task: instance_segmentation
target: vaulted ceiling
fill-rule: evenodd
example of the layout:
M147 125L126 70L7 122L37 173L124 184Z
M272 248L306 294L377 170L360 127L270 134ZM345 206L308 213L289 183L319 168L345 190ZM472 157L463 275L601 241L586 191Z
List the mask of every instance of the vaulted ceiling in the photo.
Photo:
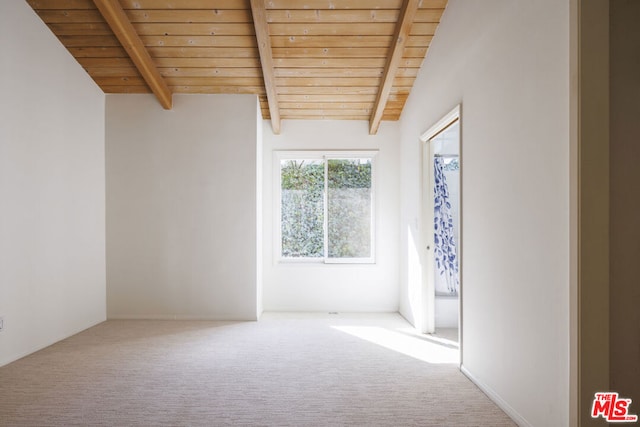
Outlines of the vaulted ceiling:
M376 133L381 120L398 120L448 0L26 0L105 93L154 93L164 108L171 109L173 93L218 93L255 94L259 96L263 118L271 120L274 132L279 133L281 119L330 119L369 120L370 133Z

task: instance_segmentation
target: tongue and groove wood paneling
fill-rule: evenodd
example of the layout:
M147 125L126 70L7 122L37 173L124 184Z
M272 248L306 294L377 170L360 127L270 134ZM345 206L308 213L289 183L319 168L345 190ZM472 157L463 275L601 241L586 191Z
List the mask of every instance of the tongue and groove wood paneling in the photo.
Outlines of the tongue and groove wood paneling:
M278 106L283 119L328 119L369 120L385 73L385 67L404 0L266 0L264 3L273 63L272 70ZM120 0L120 4L162 77L173 93L247 93L259 95L264 118L270 117L250 0ZM149 93L148 86L91 0L26 0L105 93ZM391 92L384 107L383 120L398 120L446 5L446 0L422 0L412 22L399 66L391 79Z

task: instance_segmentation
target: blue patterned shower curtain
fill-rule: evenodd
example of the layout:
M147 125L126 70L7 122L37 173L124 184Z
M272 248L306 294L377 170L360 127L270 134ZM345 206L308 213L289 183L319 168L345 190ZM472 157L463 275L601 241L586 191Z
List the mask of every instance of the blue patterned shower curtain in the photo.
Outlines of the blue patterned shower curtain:
M436 292L442 293L457 294L459 286L458 263L454 230L454 220L451 213L451 204L449 198L449 192L446 179L444 172L444 158L437 156L434 159L434 173L435 177L434 198L434 233L436 276Z

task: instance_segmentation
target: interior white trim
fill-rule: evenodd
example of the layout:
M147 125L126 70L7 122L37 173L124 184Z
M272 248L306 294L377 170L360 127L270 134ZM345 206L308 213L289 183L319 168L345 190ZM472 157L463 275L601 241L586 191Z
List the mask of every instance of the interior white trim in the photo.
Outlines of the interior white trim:
M181 314L177 315L165 314L126 314L122 315L112 315L108 316L107 320L169 320L192 321L224 321L235 322L254 321L258 319L254 319L242 318L234 316L228 316L223 314L217 315L188 315Z
M44 342L13 355L9 358L4 359L0 358L0 368L32 354L42 350L70 337L100 324L104 322L104 320L100 320L91 323L86 326L81 327L76 329L70 333L59 334L55 336Z
M419 139L423 142L426 142L438 134L455 121L460 119L460 114L461 106L462 105L458 104L448 113L421 135Z
M532 425L504 400L490 387L478 379L462 364L460 367L461 372L472 382L479 388L520 427L533 427Z

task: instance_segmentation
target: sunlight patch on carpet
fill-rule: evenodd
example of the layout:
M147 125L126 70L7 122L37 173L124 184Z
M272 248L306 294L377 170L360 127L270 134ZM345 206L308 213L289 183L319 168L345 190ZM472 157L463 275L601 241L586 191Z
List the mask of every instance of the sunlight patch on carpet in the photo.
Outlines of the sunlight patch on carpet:
M457 349L449 345L444 345L436 341L429 340L395 331L379 327L367 326L333 326L334 329L351 335L361 339L422 361L434 364L457 364L459 359L459 354Z

